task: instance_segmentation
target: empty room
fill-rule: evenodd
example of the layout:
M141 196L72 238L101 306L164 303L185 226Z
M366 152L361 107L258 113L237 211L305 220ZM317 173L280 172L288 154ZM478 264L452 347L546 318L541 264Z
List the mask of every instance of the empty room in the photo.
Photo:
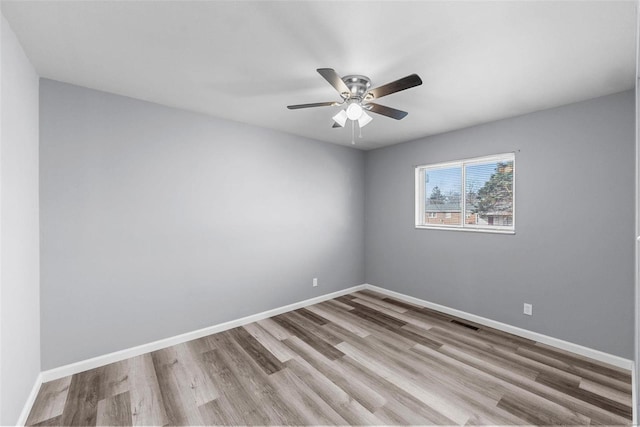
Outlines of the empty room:
M0 0L0 425L52 426L261 425L637 425L639 187L638 182L638 1L160 1Z

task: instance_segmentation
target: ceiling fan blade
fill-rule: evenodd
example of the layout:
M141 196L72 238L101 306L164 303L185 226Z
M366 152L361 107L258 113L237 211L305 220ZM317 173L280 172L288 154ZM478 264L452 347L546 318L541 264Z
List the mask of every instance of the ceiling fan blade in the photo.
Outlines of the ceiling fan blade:
M344 82L334 69L328 68L320 68L316 71L335 88L340 94L342 98L347 99L351 96L351 92L348 86Z
M341 128L344 126L341 126L337 123L334 122L332 128Z
M366 106L369 111L389 117L394 119L399 120L403 119L408 113L404 111L385 106L378 104L372 103L368 103Z
M287 106L287 108L292 110L306 108L316 107L329 106L333 106L340 105L340 103L336 102L322 102L318 103L313 103L305 104L291 105Z
M371 95L376 99L401 91L417 86L421 85L422 81L417 74L413 74L397 80L376 88L369 90L367 94L367 97Z

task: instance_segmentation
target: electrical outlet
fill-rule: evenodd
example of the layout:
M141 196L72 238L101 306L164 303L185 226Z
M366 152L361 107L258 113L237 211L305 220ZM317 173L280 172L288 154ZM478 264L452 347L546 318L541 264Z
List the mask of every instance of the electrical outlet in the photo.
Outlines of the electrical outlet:
M313 278L312 286L315 287L319 286L318 285L318 278Z
M525 315L529 315L532 316L532 311L533 307L532 304L524 303L524 308L523 312Z

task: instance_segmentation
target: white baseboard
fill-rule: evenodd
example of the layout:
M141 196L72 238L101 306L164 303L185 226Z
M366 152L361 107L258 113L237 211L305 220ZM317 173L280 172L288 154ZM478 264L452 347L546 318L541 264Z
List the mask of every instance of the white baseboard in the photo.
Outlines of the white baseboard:
M116 362L175 345L227 330L290 311L365 289L365 285L358 285L349 288L312 298L252 315L164 339L88 359L41 372L41 382L47 382Z
M34 385L20 414L16 424L18 426L23 426L26 424L29 414L34 403L41 386L43 382L42 377L43 379L42 373L39 373L34 384Z
M518 336L529 339L590 358L621 368L630 370L634 367L634 361L627 359L549 336L510 325L441 305L369 284L364 284L365 288L401 300L428 308L509 333Z

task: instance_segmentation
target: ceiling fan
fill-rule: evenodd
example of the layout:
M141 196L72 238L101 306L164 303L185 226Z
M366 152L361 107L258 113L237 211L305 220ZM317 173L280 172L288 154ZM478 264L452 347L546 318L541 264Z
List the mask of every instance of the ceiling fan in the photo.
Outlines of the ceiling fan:
M398 120L403 119L408 113L404 111L381 105L372 101L391 94L421 85L422 81L416 73L370 90L371 81L368 77L361 75L348 75L341 78L333 68L320 68L316 71L337 90L341 97L342 101L290 105L286 107L292 110L306 108L326 106L337 106L347 104L347 109L342 109L333 117L334 123L332 128L344 127L348 119L358 123L361 129L373 119L365 112L369 111Z

